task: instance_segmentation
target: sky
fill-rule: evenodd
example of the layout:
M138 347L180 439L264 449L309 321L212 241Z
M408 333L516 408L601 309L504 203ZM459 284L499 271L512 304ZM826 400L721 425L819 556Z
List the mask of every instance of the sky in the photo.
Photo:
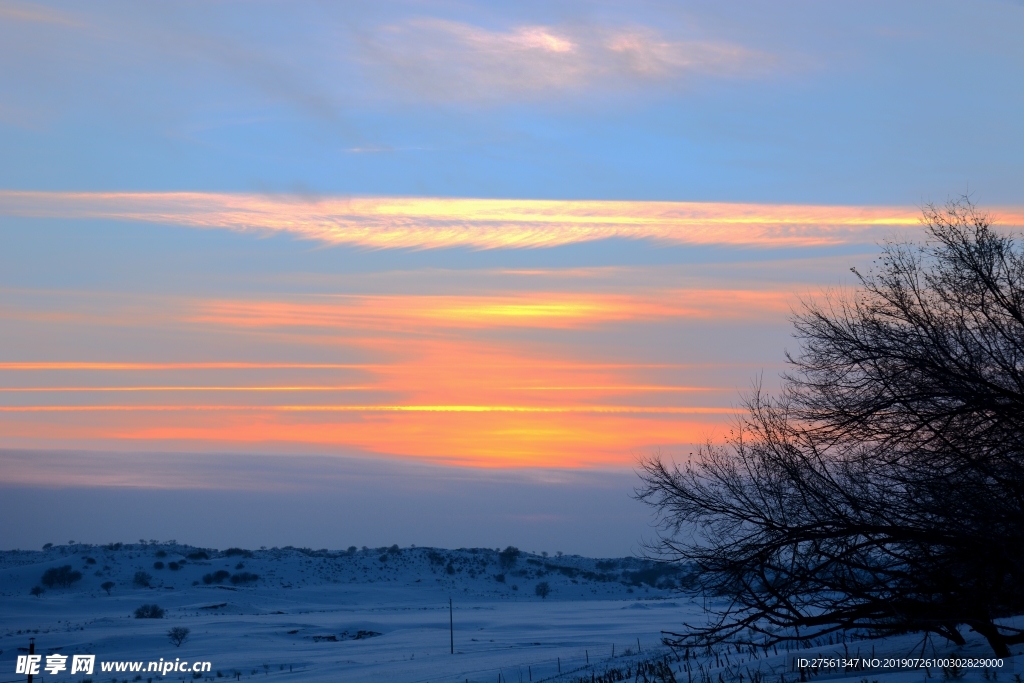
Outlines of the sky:
M0 1L0 511L0 548L152 538L223 547L234 545L517 547L608 556L636 553L655 532L650 511L632 498L644 457L684 458L701 443L720 441L741 414L742 395L756 383L777 389L787 351L797 352L790 319L804 304L856 288L851 266L867 270L884 240L920 239L921 208L966 194L1008 230L1024 226L1024 5L1020 2L388 2L155 2L37 3Z

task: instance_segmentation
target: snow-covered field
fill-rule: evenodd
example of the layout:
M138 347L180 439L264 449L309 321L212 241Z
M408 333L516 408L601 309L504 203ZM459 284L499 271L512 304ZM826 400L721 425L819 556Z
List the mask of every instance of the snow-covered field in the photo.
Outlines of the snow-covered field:
M25 654L31 636L39 654L96 654L95 674L42 673L43 681L110 681L250 678L305 681L495 681L590 680L612 670L635 679L639 668L651 679L704 683L744 679L753 683L801 679L792 669L794 657L917 655L991 656L982 641L974 639L961 651L944 642L912 636L872 642L820 643L798 653L772 649L746 653L727 648L684 661L660 644L661 631L702 619L702 607L672 591L680 576L672 570L635 558L599 560L574 556L547 557L485 549L379 548L333 552L302 549L216 550L153 543L103 546L69 545L38 551L0 552L0 683L25 679L15 674L16 657ZM162 660L211 661L209 674L110 672L100 672L101 662ZM859 682L899 683L958 677L960 672L880 669L817 675L815 679L850 678ZM48 571L68 567L82 575L67 587L54 585L37 597L30 593ZM995 674L994 680L1021 683L1011 658ZM162 618L134 618L137 608L154 604L164 611ZM166 635L175 626L189 629L188 639L177 648ZM992 671L969 670L964 680L993 680ZM456 653L451 654L449 598ZM538 585L550 588L546 598L538 594ZM652 662L659 661L660 678L653 673Z

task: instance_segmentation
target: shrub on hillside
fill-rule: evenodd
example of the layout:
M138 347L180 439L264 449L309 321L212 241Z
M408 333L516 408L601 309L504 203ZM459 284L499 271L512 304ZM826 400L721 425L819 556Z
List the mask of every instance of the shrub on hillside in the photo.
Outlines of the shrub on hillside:
M507 568L514 566L521 553L519 549L513 546L509 546L504 551L499 552L499 560L502 567Z
M107 581L101 584L101 588L106 591L107 594L110 595L111 589L116 585L111 581Z
M546 582L541 582L536 585L535 589L535 593L542 598L546 598L550 594L551 590L549 584Z
M149 618L155 619L164 618L165 610L154 604L145 604L136 609L133 616L138 619Z
M223 582L229 578L230 574L227 570L218 570L217 572L205 574L202 579L204 584L208 585L213 584L218 584Z
M150 583L152 579L151 575L143 571L138 571L134 574L133 581L133 585L136 587L150 587Z
M30 594L36 597L38 597L45 591L41 586L37 585L30 590Z
M236 585L249 583L257 581L259 577L256 574L248 572L240 572L231 576L231 583Z
M82 575L80 572L73 570L69 564L64 566L48 569L42 574L41 583L45 586L51 588L56 586L66 588L71 586L71 584L81 579Z
M153 564L154 569L160 570L164 568L164 563L160 561L158 561Z
M201 560L209 560L209 555L204 551L195 551L185 555L190 560L196 561Z

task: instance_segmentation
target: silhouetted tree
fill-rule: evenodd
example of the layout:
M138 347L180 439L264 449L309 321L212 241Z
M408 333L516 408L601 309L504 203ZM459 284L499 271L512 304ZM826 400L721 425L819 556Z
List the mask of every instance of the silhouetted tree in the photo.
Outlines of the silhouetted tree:
M66 588L71 586L71 584L81 579L82 575L79 571L73 570L70 565L66 565L59 567L54 567L46 570L43 574L41 579L41 583L50 588L57 586Z
M183 627L172 627L167 633L168 638L176 647L180 647L188 638L190 633L190 629Z
M870 636L927 631L962 644L961 626L982 634L998 656L1009 656L1008 644L1024 642L1024 631L996 622L1024 610L1024 255L1014 238L998 233L966 198L924 213L928 239L923 244L888 243L870 274L857 274L861 287L808 305L795 317L796 335L802 346L776 400L757 389L747 401L748 414L723 445L704 447L681 467L653 457L642 463L640 497L658 510L664 533L652 549L664 559L693 563L695 584L705 593L729 598L708 624L667 636L676 643L801 640L848 629Z

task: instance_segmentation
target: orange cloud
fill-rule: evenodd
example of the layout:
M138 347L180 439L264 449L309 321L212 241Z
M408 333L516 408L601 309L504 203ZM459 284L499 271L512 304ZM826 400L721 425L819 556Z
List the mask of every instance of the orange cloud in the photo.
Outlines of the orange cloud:
M172 362L156 360L8 361L0 363L0 447L23 447L319 453L359 452L478 467L565 467L630 466L637 454L701 441L736 417L733 387L746 381L750 370L737 364L710 367L699 363L632 362L630 354L601 342L602 335L638 331L640 325L682 324L691 329L705 322L775 321L788 314L790 295L784 290L683 289L637 287L633 292L551 291L446 295L421 294L304 296L277 300L160 298L160 306L146 305L144 299L88 300L82 310L95 311L102 331L123 318L140 330L176 330L197 341L186 352L216 354L215 358ZM215 360L244 339L246 352L272 357L259 361ZM81 322L43 322L52 336ZM321 359L334 362L277 362L274 357ZM135 310L158 310L162 316L132 317Z
M329 384L333 372L347 372L350 366L319 370L321 385L281 383L237 387L220 385L195 386L162 383L102 386L103 378L140 366L166 373L218 372L232 363L180 364L111 363L107 364L56 363L36 364L43 376L60 378L63 367L74 373L84 366L97 375L97 384L7 387L0 410L0 445L42 444L52 448L62 443L109 448L256 450L334 452L350 450L475 467L570 467L629 466L636 454L658 446L699 441L735 416L730 391L719 387L687 384L681 380L695 367L681 364L588 363L517 344L450 338L385 338L371 344L387 347L392 362L363 365L359 385ZM118 403L92 402L112 391L132 398ZM20 377L34 377L24 364L5 364ZM363 397L375 391L387 399L368 403ZM239 372L252 365L273 369L277 364L240 364ZM308 388L313 390L299 403L283 396L301 396ZM160 400L172 391L181 403Z
M808 246L876 242L895 228L904 229L919 226L920 210L915 207L874 207L666 202L524 200L377 197L313 199L276 196L205 193L89 193L0 191L0 214L34 217L99 218L262 233L282 233L330 244L345 244L379 249L467 247L477 249L556 246L610 238L647 239L676 244L712 244L762 246ZM1024 226L1024 207L1008 207L993 211L993 218L1002 225Z

